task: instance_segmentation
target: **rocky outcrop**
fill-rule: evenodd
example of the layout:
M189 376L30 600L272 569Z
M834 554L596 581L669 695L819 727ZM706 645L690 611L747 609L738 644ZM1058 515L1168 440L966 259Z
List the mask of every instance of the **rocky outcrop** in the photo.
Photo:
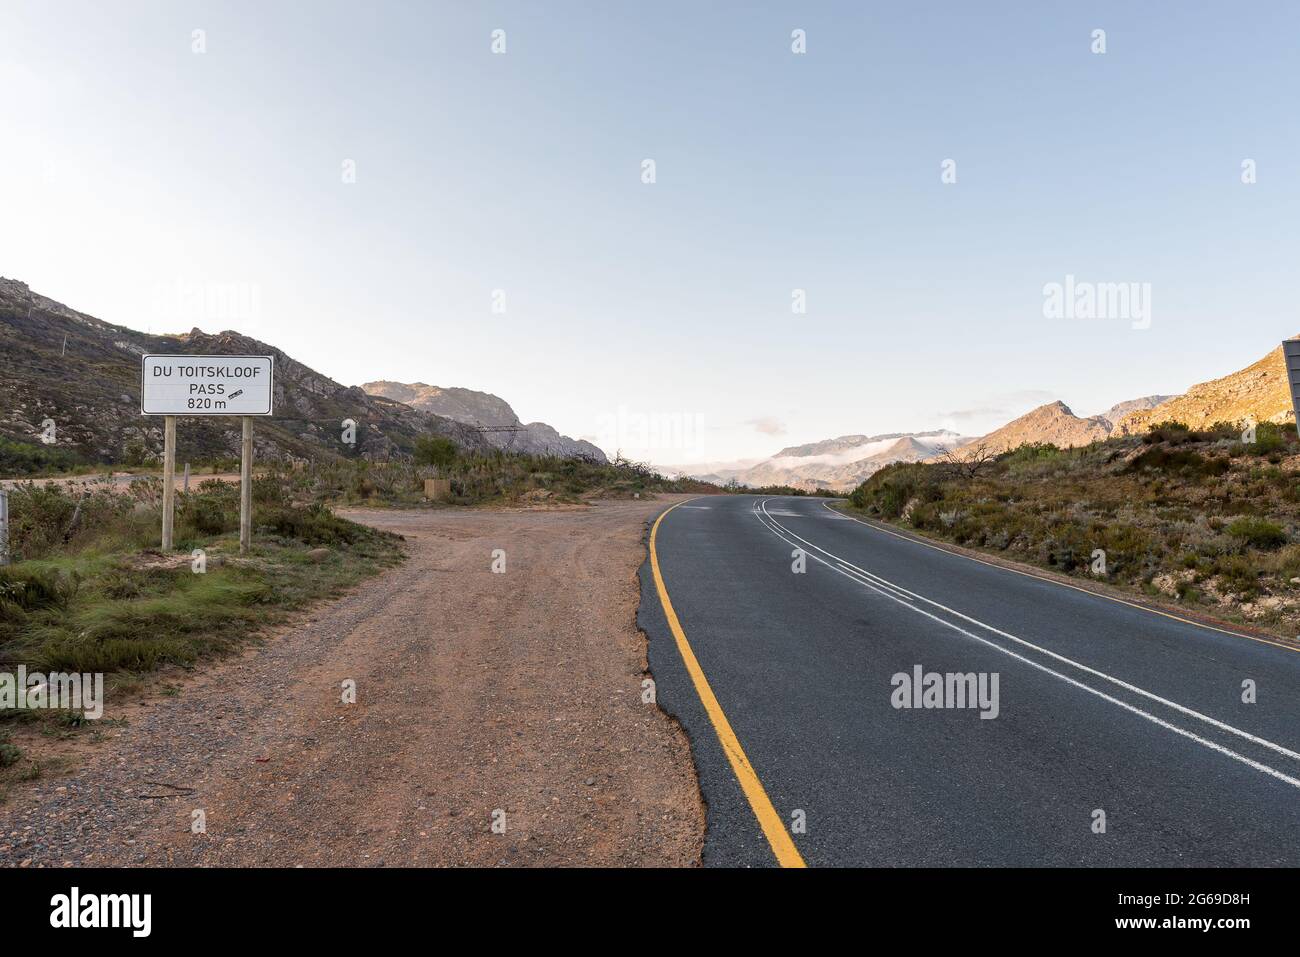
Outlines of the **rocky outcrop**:
M540 422L522 423L508 402L495 395L457 387L444 388L423 383L404 383L378 379L361 387L368 395L385 397L475 428L508 428L514 431L491 431L482 433L484 438L495 447L513 451L581 458L604 463L607 459L603 451L592 443L562 435L551 426Z
M1120 420L1116 431L1120 434L1144 434L1152 425L1166 421L1178 421L1194 429L1204 429L1219 422L1238 423L1248 418L1258 422L1292 423L1295 418L1281 345L1248 367L1221 378L1192 386L1187 392L1149 409L1132 412Z
M1176 397L1169 395L1151 395L1118 403L1099 416L1109 422L1113 429L1126 416L1134 412L1153 408Z

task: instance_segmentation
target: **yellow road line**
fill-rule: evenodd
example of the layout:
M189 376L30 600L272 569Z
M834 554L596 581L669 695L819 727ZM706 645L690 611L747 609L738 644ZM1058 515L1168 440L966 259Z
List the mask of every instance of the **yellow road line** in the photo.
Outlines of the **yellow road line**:
M1180 616L1118 597L1022 569L990 561L947 548L942 545L923 540L844 513L831 507L827 502L823 506L867 527L944 553L1015 573L1040 581L1061 586L1200 628L1239 638L1244 638L1294 652L1300 652L1298 648L1279 642L1215 626Z
M806 864L793 842L748 759L710 685L688 641L668 595L657 557L656 540L658 529L664 518L682 503L677 503L659 515L650 532L649 545L652 573L664 613L684 663L738 781L781 867L806 868Z

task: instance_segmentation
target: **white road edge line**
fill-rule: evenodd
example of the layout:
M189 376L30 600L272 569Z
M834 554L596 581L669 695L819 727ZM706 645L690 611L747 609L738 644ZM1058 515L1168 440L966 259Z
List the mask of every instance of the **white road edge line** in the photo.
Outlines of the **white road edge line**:
M1014 658L1174 732L1300 789L1300 780L1184 729L1015 652L928 612L819 559L824 565L894 600L913 611ZM993 627L869 573L804 539L767 516L772 525L801 542L885 585L906 593L978 626L1101 678L1228 732L1292 758L1300 760L1300 754L1166 699ZM765 527L790 544L795 543L763 522ZM758 506L766 517L765 500Z

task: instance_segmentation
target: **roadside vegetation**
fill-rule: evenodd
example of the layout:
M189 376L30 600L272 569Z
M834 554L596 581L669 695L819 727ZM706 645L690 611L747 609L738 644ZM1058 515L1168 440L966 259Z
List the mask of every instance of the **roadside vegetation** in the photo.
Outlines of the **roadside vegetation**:
M451 505L545 502L576 503L595 498L630 498L654 492L717 491L715 486L691 480L669 480L645 466L621 460L609 463L498 452L466 454L446 438L432 437L418 444L416 461L379 463L356 460L267 466L254 477L254 548L248 556L238 555L238 484L204 479L190 493L177 492L174 552L159 553L162 484L157 477L141 477L123 486L98 477L61 484L18 483L10 492L10 565L0 567L0 670L22 664L36 671L146 672L165 664L189 666L209 654L220 651L298 607L399 560L398 540L333 514L333 505L427 506L423 480L440 476L451 480ZM195 573L195 549L202 552L203 573Z
M416 507L431 504L424 498L424 480L441 477L450 481L450 505L576 504L596 499L629 499L657 492L705 493L722 491L716 486L694 479L668 479L649 466L618 457L609 463L574 458L493 451L464 451L442 436L419 440L412 461L374 462L351 460L307 464L299 467L273 466L268 476L285 485L288 494L296 500L329 504Z
M803 496L833 498L844 498L844 493L826 488L818 488L812 490L785 485L772 485L757 487L744 486L733 479L724 486L724 490L729 493L777 496Z
M7 477L64 474L79 468L88 468L72 452L52 446L16 441L0 436L0 476Z
M256 478L254 485L255 539L248 555L238 554L238 485L210 480L177 497L174 552L160 553L161 482L144 478L124 488L95 480L55 486L21 483L10 492L10 549L13 563L0 567L0 671L13 674L21 664L30 672L104 672L108 698L140 688L150 673L170 665L184 669L231 650L314 601L336 596L349 586L401 561L400 539L335 516L326 506L291 501L286 485L272 478ZM11 737L15 723L36 723L44 733L67 734L84 724L80 715L60 712L0 709L0 784L39 772L39 767L24 761Z
M1244 426L1224 423L1198 433L1176 422L1154 425L1146 436L1112 439L1065 451L1049 444L1024 445L1011 452L964 461L891 465L874 474L850 495L849 509L940 539L1077 577L1104 581L1195 610L1294 636L1300 620L1300 445L1293 425L1258 424L1253 442L1242 441ZM1104 574L1100 572L1098 549L1104 553Z

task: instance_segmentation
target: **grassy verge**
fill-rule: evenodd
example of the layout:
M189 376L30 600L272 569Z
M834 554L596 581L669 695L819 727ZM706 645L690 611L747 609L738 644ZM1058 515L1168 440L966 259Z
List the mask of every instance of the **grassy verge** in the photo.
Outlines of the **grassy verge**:
M446 441L412 462L374 462L351 460L310 464L297 470L273 466L266 479L282 484L293 500L331 504L414 507L428 504L423 495L424 479L445 478L451 481L451 505L504 505L539 503L574 504L597 498L628 499L656 492L708 493L721 491L716 485L691 479L668 479L645 465L619 459L609 464L579 459L503 452L464 452Z
M103 672L108 699L139 687L153 671L169 665L187 669L230 650L313 602L337 596L347 587L401 561L400 539L335 516L323 505L292 502L282 484L259 478L255 483L255 538L249 554L238 554L238 486L208 480L191 494L178 494L174 553L158 552L161 484L155 480L137 482L124 491L90 484L84 488L20 485L10 496L12 565L0 568L0 671L14 673L21 664L31 672ZM54 733L81 725L80 714L0 709L0 783L33 773L17 751L9 733L16 722L38 722Z
M980 465L953 463L899 464L882 469L850 494L849 510L912 529L924 535L1080 578L1099 580L1194 611L1293 637L1300 628L1300 449L1294 427L1258 425L1254 442L1241 441L1242 427L1226 424L1200 433L1166 422L1145 436L1110 440L1067 451L1048 445L1027 445Z

